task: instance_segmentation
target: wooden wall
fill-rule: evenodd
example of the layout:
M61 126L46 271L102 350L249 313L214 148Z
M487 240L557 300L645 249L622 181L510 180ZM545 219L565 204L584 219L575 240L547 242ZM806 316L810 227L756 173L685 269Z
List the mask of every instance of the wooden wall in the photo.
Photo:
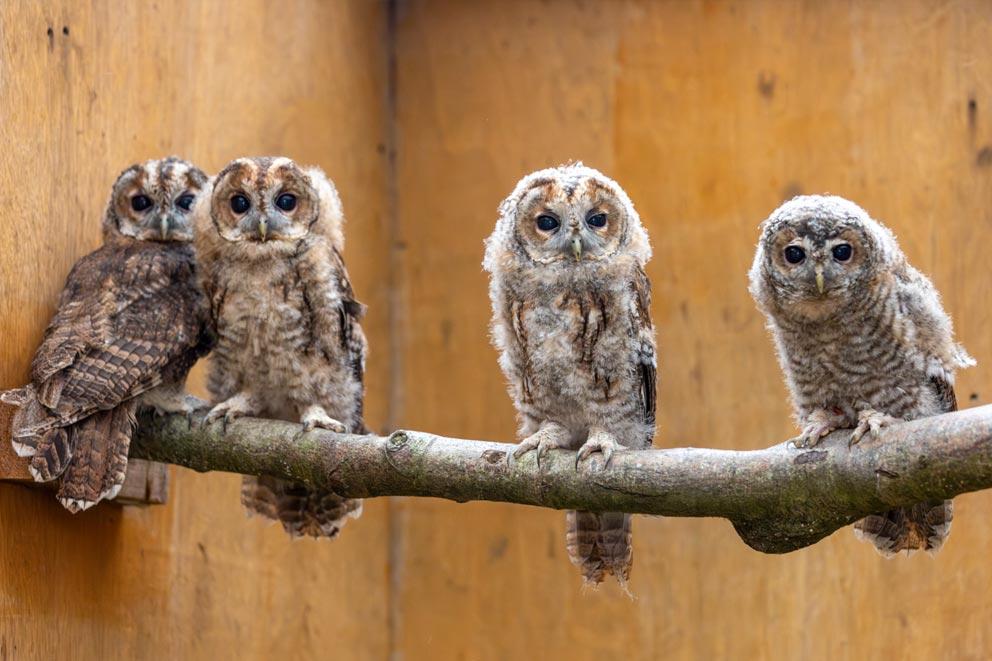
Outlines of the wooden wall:
M465 437L511 438L514 415L484 329L489 315L481 241L492 229L498 204L524 172L577 158L614 176L627 189L651 232L655 256L650 265L661 358L658 446L762 447L795 433L772 348L745 286L760 221L783 200L799 192L832 192L852 197L893 228L913 263L933 275L962 340L983 366L960 374L958 393L966 406L992 399L992 348L988 246L992 238L992 5L982 2L558 2L401 2L398 23L397 183L402 254L402 406L396 418L402 424ZM406 659L617 658L984 658L992 654L992 564L989 559L991 496L958 498L953 535L940 556L885 561L845 530L815 547L783 557L763 556L745 547L723 520L636 519L632 602L613 587L585 594L564 554L562 513L504 505L406 501L398 509L398 647Z
M387 382L386 282L381 276L387 215L386 10L378 2L269 1L47 2L0 2L0 218L6 231L0 232L0 388L21 384L70 264L99 244L101 212L117 172L135 161L177 152L213 173L233 157L248 154L289 154L304 163L319 163L338 184L349 221L346 255L357 291L372 308L367 327L372 345L369 403L372 424L381 426ZM239 477L175 470L168 506L144 508L102 506L72 517L47 493L0 484L0 659L200 659L345 658L385 658L388 649L387 502L368 502L363 516L335 543L291 542L278 527L245 517L239 504Z
M932 274L963 342L982 365L959 375L958 395L965 405L992 401L992 340L987 248L992 232L992 8L984 2L815 2L399 0L393 7L371 0L124 3L18 2L0 4L0 250L0 388L21 383L68 266L99 242L99 213L115 173L132 161L178 151L212 171L237 154L278 152L322 165L338 183L349 219L347 256L358 293L370 306L370 421L460 436L511 440L515 420L486 330L489 315L481 253L503 195L529 170L577 158L616 177L632 196L650 230L656 255L650 266L661 354L658 446L762 447L794 433L773 351L744 283L761 218L794 193L828 191L852 197L895 230L913 263ZM168 506L147 509L103 507L72 517L47 494L0 484L0 658L288 658L395 659L626 658L985 657L992 651L988 494L958 498L953 535L940 556L884 561L845 530L809 549L778 558L746 549L724 521L638 518L631 602L613 586L586 593L564 554L562 513L531 508L424 500L374 501L335 543L289 542L278 528L244 518L237 503L237 477L176 471Z

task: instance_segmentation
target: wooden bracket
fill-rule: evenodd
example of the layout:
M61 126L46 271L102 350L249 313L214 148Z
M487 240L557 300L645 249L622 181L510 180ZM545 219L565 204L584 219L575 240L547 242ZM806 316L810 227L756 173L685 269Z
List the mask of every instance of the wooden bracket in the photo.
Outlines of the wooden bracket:
M108 502L120 505L139 505L162 504L166 503L168 492L168 464L132 458L128 462L128 467L124 484L118 496L113 500ZM0 482L10 482L32 487L38 487L51 489L57 486L58 482L41 483L35 482L27 470L28 460L16 455L10 443L11 436L10 429L15 407L0 403Z

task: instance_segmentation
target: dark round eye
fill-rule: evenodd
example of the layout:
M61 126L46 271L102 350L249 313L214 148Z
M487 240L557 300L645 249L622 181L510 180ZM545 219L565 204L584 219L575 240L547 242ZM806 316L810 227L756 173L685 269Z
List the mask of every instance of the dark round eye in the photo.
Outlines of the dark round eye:
M597 228L601 228L605 226L607 222L607 215L604 213L598 213L588 218L586 222L591 227Z
M832 255L837 261L844 262L848 261L852 257L853 251L851 244L840 244L834 246L832 249Z
M787 262L791 264L797 264L801 262L805 259L805 251L800 247L792 245L785 248L784 252L784 256Z
M243 214L249 210L251 206L251 204L247 197L241 194L235 194L230 201L231 209L237 214Z
M280 194L275 202L277 207L284 211L291 211L296 207L297 199L295 195L287 193Z
M148 196L139 194L131 198L131 205L133 210L137 212L145 211L152 206L152 201Z
M537 217L537 226L541 231L550 232L558 228L560 224L558 220L552 216L544 214Z
M185 194L176 199L176 206L184 210L189 211L194 201L194 195L190 194Z

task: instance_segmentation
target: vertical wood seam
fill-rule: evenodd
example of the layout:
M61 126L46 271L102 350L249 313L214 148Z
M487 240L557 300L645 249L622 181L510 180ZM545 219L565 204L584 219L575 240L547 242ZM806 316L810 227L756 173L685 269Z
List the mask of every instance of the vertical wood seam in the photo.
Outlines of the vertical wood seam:
M398 0L386 0L386 90L385 117L387 149L386 186L387 201L386 208L389 241L388 245L387 276L387 331L389 359L389 381L385 421L388 432L395 429L402 404L402 356L403 348L399 322L402 315L402 293L398 290L401 264L399 238L400 229L397 166L398 131L397 110L398 75L397 40ZM400 620L402 615L400 595L403 533L399 518L397 498L389 498L387 509L388 543L388 559L386 592L387 604L387 648L389 661L397 661L403 657L399 647Z

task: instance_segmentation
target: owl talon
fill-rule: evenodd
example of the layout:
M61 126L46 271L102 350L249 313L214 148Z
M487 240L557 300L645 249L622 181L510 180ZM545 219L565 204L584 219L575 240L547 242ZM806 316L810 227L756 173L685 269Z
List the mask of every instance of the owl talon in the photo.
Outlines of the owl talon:
M214 406L207 414L204 419L203 424L206 425L220 419L222 420L222 432L226 435L228 425L235 419L239 417L252 415L257 413L257 409L250 395L243 393L238 394Z
M140 401L143 406L151 407L156 418L162 417L167 414L173 414L177 413L186 414L209 407L209 403L197 397L186 393L182 388L172 385L170 386L160 386L143 394Z
M833 426L824 424L808 425L801 435L789 441L798 449L805 449L812 448L819 444L821 440L835 429Z
M565 428L554 423L548 423L536 432L522 441L514 450L507 455L507 461L516 460L528 452L537 449L536 462L538 469L540 469L541 461L551 449L567 448L569 444L569 433Z
M510 466L524 454L537 448L537 442L532 442L532 437L529 437L521 442L511 451L507 453L506 458L507 465Z
M553 441L547 441L539 444L537 448L536 461L537 467L540 468L541 460L546 457L550 450L560 448L562 446Z
M580 463L597 451L601 452L604 460L603 469L608 468L612 459L614 452L622 447L618 442L614 436L606 432L598 431L591 433L586 441L579 450L576 457L575 467L578 469Z
M306 409L301 417L301 422L303 426L302 433L307 433L318 427L339 433L345 433L348 429L343 423L329 416L325 410L320 405L312 405Z
M866 409L858 413L858 423L849 440L848 446L851 447L859 442L863 438L865 434L870 434L871 438L877 438L882 428L901 422L903 421L873 409Z
M815 409L805 418L805 425L800 435L790 441L797 449L805 449L815 447L826 436L833 431L844 426L846 420L842 412L837 410Z

